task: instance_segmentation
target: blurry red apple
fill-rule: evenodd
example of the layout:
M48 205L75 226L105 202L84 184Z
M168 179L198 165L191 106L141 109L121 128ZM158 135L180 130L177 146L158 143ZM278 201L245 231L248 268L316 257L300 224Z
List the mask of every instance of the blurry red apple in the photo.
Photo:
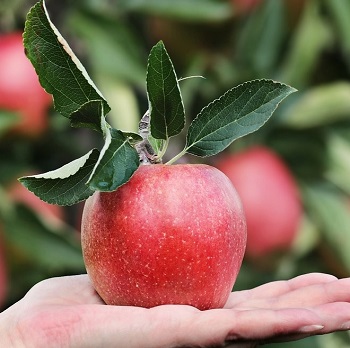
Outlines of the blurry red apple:
M246 245L246 225L241 203L236 191L227 177L215 168L205 165L184 164L172 165L154 164L156 165L141 165L129 181L113 192L95 192L85 203L82 222L82 246L85 265L96 290L107 304L149 307L164 304L185 304L194 306L200 309L218 308L224 305L231 291L240 268Z
M47 110L52 102L51 96L45 92L38 81L38 77L32 65L25 55L23 46L21 33L16 32L14 33L0 35L0 109L18 112L20 119L19 123L14 127L14 131L24 134L31 135L36 135L41 133L47 128Z
M241 198L247 222L247 245L246 256L254 258L261 257L275 252L288 250L295 239L302 214L302 208L297 185L289 169L279 156L266 147L257 146L233 155L225 155L216 163L216 167L226 174L232 182Z

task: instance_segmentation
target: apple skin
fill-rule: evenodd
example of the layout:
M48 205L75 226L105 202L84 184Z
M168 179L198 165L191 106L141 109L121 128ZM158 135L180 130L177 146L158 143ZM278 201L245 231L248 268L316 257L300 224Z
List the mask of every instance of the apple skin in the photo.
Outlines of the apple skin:
M21 32L14 32L0 35L0 109L17 112L21 118L11 131L18 133L33 136L41 134L47 129L47 111L52 102L51 96L44 91L39 82L38 77L32 65L25 55Z
M214 165L229 177L241 198L246 217L248 234L246 256L252 259L260 258L290 249L296 237L302 214L302 206L297 185L289 169L279 156L267 147L261 146L255 146L235 154L223 155Z
M82 221L82 250L87 271L96 290L107 304L139 306L148 308L164 304L182 304L191 305L201 310L223 307L231 291L239 271L244 254L246 242L246 223L239 196L229 180L224 174L213 167L200 164L185 164L169 165L158 164L154 165L141 165L129 181L113 192L95 192L85 203Z

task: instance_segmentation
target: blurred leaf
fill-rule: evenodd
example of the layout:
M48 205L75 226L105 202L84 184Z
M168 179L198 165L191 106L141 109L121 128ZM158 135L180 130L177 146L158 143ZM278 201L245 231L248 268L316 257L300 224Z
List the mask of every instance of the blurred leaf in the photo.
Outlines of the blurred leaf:
M27 56L32 63L39 77L40 82L47 92L53 95L55 109L64 116L68 117L88 102L92 101L99 100L103 103L103 110L106 115L110 109L103 97L88 75L85 69L58 30L51 22L43 0L34 5L28 14L25 26L24 36L24 44ZM100 119L100 114L95 116Z
M327 141L328 149L328 168L325 174L326 177L332 182L347 193L350 197L350 134L349 130L344 137L340 131L335 132L331 132L328 136Z
M332 35L328 24L322 17L320 11L320 2L317 0L310 0L305 2L304 12L298 27L294 33L294 37L291 43L281 70L277 78L279 80L294 86L299 89L306 85L320 58L321 53L329 46L332 40Z
M319 231L315 225L305 213L299 227L297 237L294 241L292 247L292 254L299 258L306 254L315 248L315 247L319 241Z
M152 49L149 55L146 80L147 82L147 91L149 102L151 133L154 138L166 140L170 137L179 134L185 125L185 113L181 93L179 88L178 81L172 62L164 46L163 42L159 42Z
M289 86L269 80L255 80L240 85L226 92L223 96L206 106L194 120L189 127L186 145L186 152L199 156L207 156L214 155L222 151L235 140L255 131L265 124L271 116L281 101L296 90Z
M326 0L322 2L328 9L335 21L335 24L338 30L344 52L346 56L346 61L348 64L349 69L350 67L349 61L350 55L350 2L347 0L334 0L330 1Z
M309 89L289 107L284 117L281 122L293 128L306 128L320 126L344 119L350 119L350 83L338 81L321 86L317 86Z
M52 272L66 270L64 271L82 272L84 269L84 265L79 242L73 235L62 230L58 231L51 230L44 226L38 217L27 207L20 205L16 209L16 214L8 216L4 221L6 242L26 259L37 264L38 266L46 268Z
M140 120L140 114L137 97L135 93L130 86L130 85L105 74L99 74L96 78L100 85L103 93L109 101L109 105L111 106L111 110L107 117L109 123L112 127L120 130L138 132L138 124Z
M347 202L340 195L335 192L320 185L311 185L303 187L303 192L307 208L316 225L317 225L322 233L324 238L329 246L342 263L347 270L350 271L350 232L350 209Z
M13 126L20 120L20 116L17 113L8 111L6 110L1 110L0 108L0 136L10 129Z
M79 8L72 13L68 20L69 27L81 37L87 50L87 54L88 60L96 76L103 75L107 76L111 79L115 79L124 81L134 84L143 89L146 75L145 62L146 57L143 56L142 43L132 31L130 27L125 24L122 19L97 16L96 12L90 13Z
M128 181L139 166L140 165L138 151L129 143L129 139L120 131L114 129L110 129L107 135L105 144L101 152L101 154L94 169L88 181L89 188L93 190L106 191L113 191Z
M264 348L315 348L322 348L319 344L318 338L316 336L313 336L299 340L290 342L273 343L264 345ZM336 348L334 347L327 347L330 348Z
M285 42L286 31L285 2L277 0L267 0L262 3L258 11L253 12L247 19L246 23L242 27L235 50L235 58L253 74L266 78L268 74L272 75L278 60L279 55Z
M99 151L95 148L82 157L71 162L58 169L42 174L38 175L23 177L19 179L22 184L41 199L51 204L64 205L70 205L75 204L86 199L93 194L94 191L86 184L90 175L99 157Z
M233 11L229 1L205 0L179 0L175 1L171 0L120 0L120 4L126 11L134 11L152 15L168 17L180 20L193 21L204 21L208 22L217 21L223 21L232 17Z

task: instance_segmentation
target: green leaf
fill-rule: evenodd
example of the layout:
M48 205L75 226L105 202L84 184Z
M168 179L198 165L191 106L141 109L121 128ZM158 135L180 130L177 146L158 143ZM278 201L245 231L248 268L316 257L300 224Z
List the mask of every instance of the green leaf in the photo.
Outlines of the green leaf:
M121 0L119 5L129 11L135 11L155 15L164 16L181 20L196 21L223 21L232 17L233 13L232 7L228 1L206 0L179 0L175 1L171 0Z
M103 127L102 125L104 122L103 102L100 100L93 100L88 102L81 106L78 110L71 114L70 118L71 120L71 126L76 128L83 127L90 128L103 134ZM100 115L100 118L97 116Z
M317 126L321 126L345 119L350 119L350 83L343 81L339 82L329 83L325 85L315 87L306 91L288 110L282 122L290 127L301 129L305 129Z
M53 95L55 109L67 118L89 102L100 100L103 104L103 110L105 114L109 112L110 108L100 92L90 78L82 64L72 51L68 44L50 20L45 4L45 0L42 0L33 6L27 16L23 38L27 56L32 63L39 77L40 83L47 92ZM98 113L96 116L99 121L100 116ZM77 124L76 117L73 123Z
M151 119L151 133L154 138L167 140L170 137L176 135L181 132L185 124L185 117L184 108L176 74L170 58L162 42L158 42L152 49L149 55L146 80L147 84L147 89Z
M139 166L139 156L136 150L129 142L129 137L124 135L122 132L111 128L107 134L104 147L101 151L100 157L88 181L88 184L91 190L107 191L108 192L113 191L128 181Z
M281 101L296 90L290 86L270 80L254 80L240 85L226 92L223 96L206 106L194 120L189 127L186 145L186 152L199 156L209 156L214 155L222 151L235 140L259 129L271 116Z
M25 186L25 187L36 195L42 200L52 204L63 205L72 205L84 200L85 200L95 192L85 184L86 183L99 157L99 150L94 149L82 157L71 162L56 170L38 175L23 177L18 180Z

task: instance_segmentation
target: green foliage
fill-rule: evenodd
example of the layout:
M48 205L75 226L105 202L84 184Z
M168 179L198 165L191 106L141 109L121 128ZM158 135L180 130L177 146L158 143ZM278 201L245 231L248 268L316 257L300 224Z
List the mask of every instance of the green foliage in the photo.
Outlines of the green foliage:
M103 104L103 117L109 110L109 106L91 80L86 71L65 40L50 20L48 13L46 9L45 1L42 0L35 5L28 14L24 34L24 44L27 56L30 60L35 68L40 80L40 82L47 92L53 95L56 110L66 117L70 117L73 113L77 111L87 103L92 101L101 100ZM95 106L98 111L102 111L98 103L94 103L88 106L91 107Z
M90 153L60 169L44 174L21 178L21 182L41 199L49 203L69 205L79 202L97 190L109 192L115 190L130 179L143 159L152 162L161 162L169 143L169 138L179 134L185 126L185 111L176 73L172 62L161 40L150 51L147 68L146 83L149 108L140 124L139 134L136 138L113 128L107 123L104 117L110 108L65 40L50 20L44 0L40 0L28 13L24 34L24 44L29 58L36 69L41 84L54 98L56 110L70 119L72 127L88 127L103 134L105 143L96 162ZM267 80L260 80L246 83L228 91L219 99L208 105L189 126L186 148L167 163L170 164L186 153L202 156L210 156L222 151L235 140L260 128L270 117L280 102L295 90L287 85ZM84 188L84 180L93 163L94 166ZM164 143L150 141L149 138L164 140ZM152 149L152 142L156 145L156 149Z
M178 84L178 80L171 60L162 42L158 42L152 49L149 56L147 75L147 89L149 102L151 133L154 138L166 140L170 137L179 134L184 127L185 123L185 113L180 90Z
M245 83L228 91L220 98L211 103L203 109L190 125L187 136L186 152L199 156L207 156L214 155L222 151L235 140L257 130L266 123L280 102L291 93L295 92L295 89L286 85L266 80L257 80Z
M99 150L94 149L82 157L71 162L56 170L39 175L29 176L23 177L19 179L22 184L32 192L35 192L42 200L51 204L64 205L72 205L88 198L94 191L87 186L86 184L97 161L99 156Z

